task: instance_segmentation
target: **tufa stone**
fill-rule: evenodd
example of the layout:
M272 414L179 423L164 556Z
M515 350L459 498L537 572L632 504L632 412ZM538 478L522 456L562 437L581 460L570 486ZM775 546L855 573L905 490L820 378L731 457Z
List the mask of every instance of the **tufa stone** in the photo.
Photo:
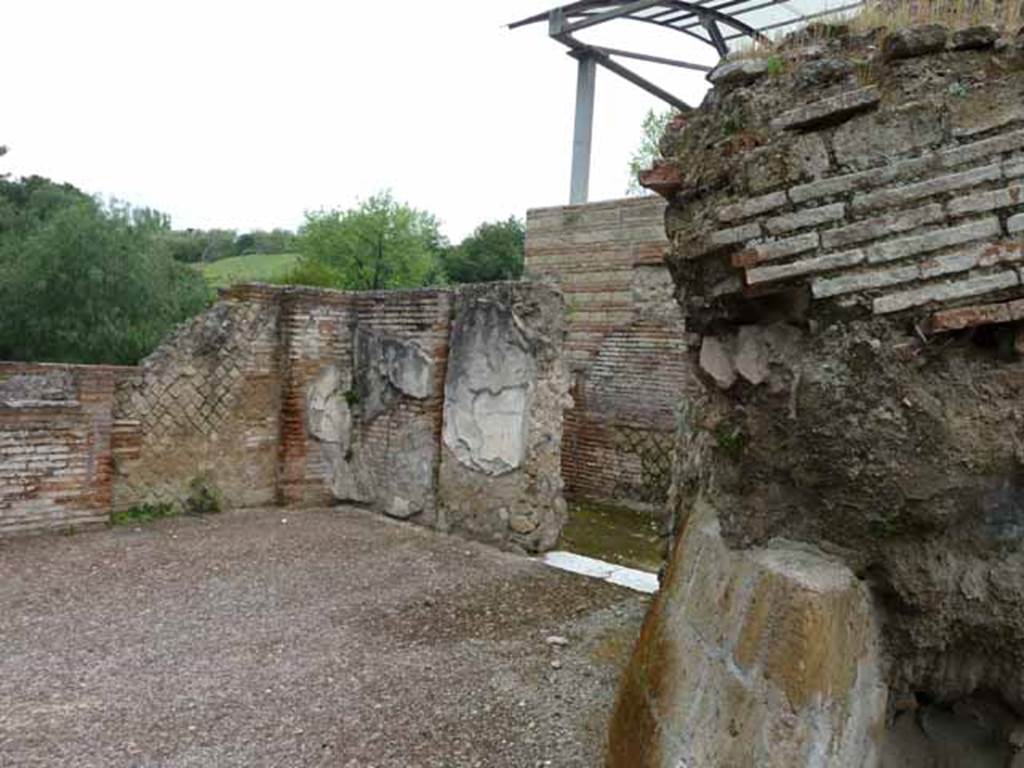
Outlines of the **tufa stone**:
M706 336L703 340L700 353L700 368L711 377L719 388L725 390L730 388L736 381L736 372L731 355L725 343L721 340L712 336Z
M949 31L944 25L931 24L897 29L891 32L882 42L882 56L884 61L892 61L941 52L946 48Z
M717 87L734 87L748 85L763 77L768 71L768 60L761 58L755 59L745 59L721 64L709 73L707 77L708 81Z
M979 25L953 32L951 45L954 50L969 50L990 48L994 46L999 34L995 27L988 25Z
M795 88L808 90L823 87L842 80L851 75L853 71L853 66L849 60L832 58L807 61L802 64L794 74L793 79Z

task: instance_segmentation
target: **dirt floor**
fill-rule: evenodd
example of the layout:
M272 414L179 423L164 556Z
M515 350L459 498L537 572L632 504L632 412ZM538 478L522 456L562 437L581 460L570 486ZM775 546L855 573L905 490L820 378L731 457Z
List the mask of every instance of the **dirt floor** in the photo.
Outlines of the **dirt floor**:
M552 569L534 561L353 510L285 511L275 509L166 520L136 528L0 542L0 766L336 766L383 767L594 768L602 764L603 738L617 680L647 604L646 596ZM546 641L553 635L569 640L564 647Z

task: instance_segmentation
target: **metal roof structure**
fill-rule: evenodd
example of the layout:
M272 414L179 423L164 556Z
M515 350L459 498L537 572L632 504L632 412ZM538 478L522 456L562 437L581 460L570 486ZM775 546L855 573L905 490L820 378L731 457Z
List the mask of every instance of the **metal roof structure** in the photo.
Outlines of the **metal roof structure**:
M741 40L766 40L770 34L786 33L819 18L857 9L865 4L865 0L841 0L833 5L826 0L618 0L581 0L511 23L510 30L547 21L549 36L566 46L570 55L578 60L578 70L572 175L570 203L585 203L588 196L590 156L597 65L620 76L680 111L692 109L685 102L624 65L618 59L630 59L707 73L714 68L683 58L673 58L636 51L590 44L579 39L576 33L613 22L632 21L677 32L714 49L720 58L729 54L730 46Z

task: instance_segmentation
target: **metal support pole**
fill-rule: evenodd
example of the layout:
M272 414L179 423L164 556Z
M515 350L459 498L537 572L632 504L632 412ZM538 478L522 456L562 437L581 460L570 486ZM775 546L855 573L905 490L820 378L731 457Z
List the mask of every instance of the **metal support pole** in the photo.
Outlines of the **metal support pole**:
M578 56L578 74L576 100L570 197L570 204L587 203L589 191L589 180L593 126L596 74L596 59L592 56L583 54Z

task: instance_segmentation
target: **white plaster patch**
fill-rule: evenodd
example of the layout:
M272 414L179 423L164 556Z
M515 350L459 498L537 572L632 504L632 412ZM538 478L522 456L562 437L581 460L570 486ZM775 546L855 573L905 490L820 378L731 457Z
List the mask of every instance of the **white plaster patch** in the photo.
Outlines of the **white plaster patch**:
M658 592L659 584L657 574L621 566L615 564L565 551L553 551L542 556L542 562L554 568L598 579L643 593L652 594Z

